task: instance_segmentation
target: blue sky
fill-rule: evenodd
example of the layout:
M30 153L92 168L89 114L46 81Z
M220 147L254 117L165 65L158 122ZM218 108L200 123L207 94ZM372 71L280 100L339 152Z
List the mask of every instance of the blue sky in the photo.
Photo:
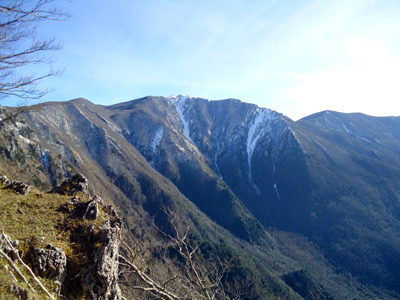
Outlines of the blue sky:
M42 101L62 101L83 97L95 103L107 105L150 95L188 94L213 100L236 98L278 111L295 120L310 114L326 109L344 112L361 112L377 116L400 115L400 1L396 0L262 0L243 1L239 0L145 0L83 0L76 0L71 3L59 2L72 16L69 21L61 23L43 23L38 34L50 37L54 36L64 45L63 49L52 54L57 60L53 67L66 69L62 76L48 79L44 84L55 90ZM3 100L3 106L16 104L16 99ZM36 66L32 66L32 72L39 72Z

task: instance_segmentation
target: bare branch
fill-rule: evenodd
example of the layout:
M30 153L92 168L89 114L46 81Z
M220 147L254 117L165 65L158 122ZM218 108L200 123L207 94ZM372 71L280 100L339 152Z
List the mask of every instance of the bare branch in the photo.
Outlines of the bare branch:
M140 286L136 286L130 287L133 289L151 292L156 294L163 299L172 300L179 300L179 297L168 291L145 274L140 269L135 263L128 260L123 256L120 256L120 259L128 266L134 270L139 277L147 286L147 287ZM123 241L123 246L127 248L129 252L133 253L133 252L128 245L124 242Z
M49 292L43 285L33 272L23 261L19 255L17 250L13 247L11 243L7 237L4 233L3 229L0 229L3 239L8 245L11 249L14 249L15 254L18 261L28 272L33 279L39 286L44 293L51 299L56 300L54 296L51 294ZM4 257L9 261L6 254L0 249L0 254ZM35 291L30 285L25 278L24 280L32 289L35 293ZM11 265L17 273L18 267L17 269L15 265ZM22 273L18 272L18 274L20 277Z
M224 300L233 299L240 299L244 295L242 289L230 285L227 281L228 275L232 270L232 260L227 258L219 257L219 253L209 253L206 262L203 256L199 253L200 245L189 240L190 228L182 225L179 221L178 215L174 212L164 208L163 212L167 215L172 235L166 232L156 225L154 219L147 219L156 232L166 238L168 248L163 250L161 248L157 254L148 252L147 257L154 257L154 255L163 261L163 267L167 268L168 277L158 281L154 278L150 277L150 269L146 270L139 266L140 260L145 258L144 254L139 255L140 249L131 248L123 241L123 245L129 259L125 256L121 256L121 266L126 270L121 273L121 283L128 289L145 292L157 298L166 299L203 299L207 300L218 299ZM128 274L136 276L133 280L134 284L130 285L126 277ZM169 248L175 252L170 252L168 258L166 254ZM238 281L232 281L235 286ZM174 256L178 254L179 258Z
M45 88L40 88L37 84L47 77L60 75L63 72L51 70L43 75L22 75L16 76L15 72L25 66L35 64L49 64L55 61L42 54L52 51L59 50L62 48L60 44L56 43L55 39L40 39L36 38L37 26L41 21L65 21L70 17L54 4L58 0L15 0L13 1L3 1L0 5L0 99L12 96L28 99L38 99L50 92Z

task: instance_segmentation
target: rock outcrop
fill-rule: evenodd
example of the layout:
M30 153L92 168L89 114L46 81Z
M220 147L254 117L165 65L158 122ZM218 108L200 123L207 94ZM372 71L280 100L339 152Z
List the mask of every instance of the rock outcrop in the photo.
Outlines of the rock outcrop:
M54 187L50 192L51 193L56 193L64 195L71 195L69 196L75 195L80 192L84 194L85 195L91 195L91 192L89 187L88 180L81 174L77 174L72 177L71 178L66 180L59 186Z
M52 189L51 193L65 194L74 196L68 204L62 208L65 211L69 212L74 219L87 220L93 221L89 225L81 224L75 229L71 237L72 243L79 244L88 260L88 261L79 272L80 282L79 282L82 294L94 300L117 300L122 299L121 292L118 283L118 276L120 239L122 228L122 222L115 210L112 206L106 206L102 198L96 195L89 202L82 202L76 194L80 192L86 195L90 194L87 180L82 174L78 174L64 182L59 186Z
M17 193L23 195L24 195L28 194L31 188L31 186L27 184L20 181L16 181L8 179L7 176L3 175L0 174L0 183L4 185L9 189L13 190Z
M0 239L0 249L14 261L18 258L18 252L17 248L19 241L17 240L14 241L1 230Z
M81 272L80 281L82 293L92 299L116 299L114 300L122 299L120 289L118 283L118 278L120 238L122 229L122 222L112 206L105 206L103 201L99 196L95 196L91 201L87 202L71 201L75 207L72 211L74 218L92 220L102 223L102 225L81 225L76 229L71 238L74 243L79 243L83 247L85 254L89 260Z
M119 241L121 230L121 223L107 220L105 224L99 228L99 232L91 231L89 238L91 242L101 246L93 249L91 254L92 260L82 277L82 286L85 293L93 299L121 299L121 292L118 283L118 260L120 243Z
M78 174L64 182L59 186L52 189L50 193L56 193L73 196L71 200L57 210L64 214L64 223L58 225L63 227L71 233L70 238L72 253L68 258L64 250L49 244L44 248L39 247L35 244L30 244L30 250L25 258L29 261L32 271L37 276L50 279L61 287L59 297L80 298L99 300L118 300L122 299L121 291L118 284L119 254L121 232L123 227L122 222L114 208L106 205L101 197L95 195L90 201L84 202L80 197L86 198L90 196L88 181L83 175ZM13 261L21 260L18 250L19 242L9 237L0 229L0 250L3 257L7 256ZM0 175L0 183L20 194L28 192L30 186L18 181L12 181L5 176ZM21 299L29 299L29 292L14 283L9 289L11 294ZM74 256L85 260L74 261Z
M60 248L55 247L50 244L48 244L45 249L38 248L34 248L31 253L32 261L32 267L34 272L41 277L45 278L44 277L63 282L66 276L67 272L67 259L64 250Z
M94 220L98 218L100 213L100 206L104 206L103 200L98 196L95 196L91 201L87 203L87 207L83 216L83 219L90 219Z

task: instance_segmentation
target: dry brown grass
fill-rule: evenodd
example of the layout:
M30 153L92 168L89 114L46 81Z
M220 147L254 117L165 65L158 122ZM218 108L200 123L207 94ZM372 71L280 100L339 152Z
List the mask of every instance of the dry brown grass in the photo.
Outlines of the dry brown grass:
M43 248L48 244L64 249L70 265L77 267L84 265L88 259L85 254L81 251L81 245L71 242L71 235L78 226L88 227L94 225L96 229L105 222L105 212L101 211L100 216L97 220L83 220L72 217L71 213L60 208L68 204L71 200L71 196L64 196L56 194L43 193L33 189L28 195L21 195L17 194L12 190L0 185L0 226L9 237L20 242L18 248L23 259L27 259L26 256L31 246ZM4 259L0 259L0 299L16 299L9 291L9 287L13 280L6 268L7 263ZM41 279L42 283L53 293L60 288L53 281L46 279ZM46 296L41 294L33 295L31 292L32 299L46 299ZM20 286L25 287L24 284L19 282ZM69 208L74 208L70 204Z

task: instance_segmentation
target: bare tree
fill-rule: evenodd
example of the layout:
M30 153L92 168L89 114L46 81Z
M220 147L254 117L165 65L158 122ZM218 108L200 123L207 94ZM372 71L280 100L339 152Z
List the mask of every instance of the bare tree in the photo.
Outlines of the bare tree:
M131 248L123 241L123 246L126 254L120 255L120 265L122 268L121 284L127 289L144 292L150 296L157 299L175 300L182 299L203 299L207 300L218 299L224 300L233 299L241 299L245 296L243 292L247 288L237 281L228 282L227 278L236 265L232 259L213 253L206 260L199 254L199 244L195 245L187 240L191 229L187 228L183 229L179 228L176 214L167 210L165 211L175 234L170 235L162 230L151 220L151 224L155 230L164 237L177 256L175 261L171 263L171 257L167 258L165 254L159 253L157 256L163 260L169 275L162 278L155 279L151 274L151 268L146 262L146 254L151 257L155 254L150 253L149 249L137 243ZM135 277L134 281L127 280L128 274Z
M48 89L39 86L39 83L45 78L52 76L58 75L63 72L52 69L51 64L53 60L43 55L49 51L58 50L62 47L53 39L37 38L37 27L43 21L63 21L68 19L69 15L56 5L57 0L2 0L0 3L0 99L11 96L15 96L24 99L39 99L48 93ZM26 66L33 64L50 64L49 71L39 75L34 74L28 75L21 74L21 70Z

